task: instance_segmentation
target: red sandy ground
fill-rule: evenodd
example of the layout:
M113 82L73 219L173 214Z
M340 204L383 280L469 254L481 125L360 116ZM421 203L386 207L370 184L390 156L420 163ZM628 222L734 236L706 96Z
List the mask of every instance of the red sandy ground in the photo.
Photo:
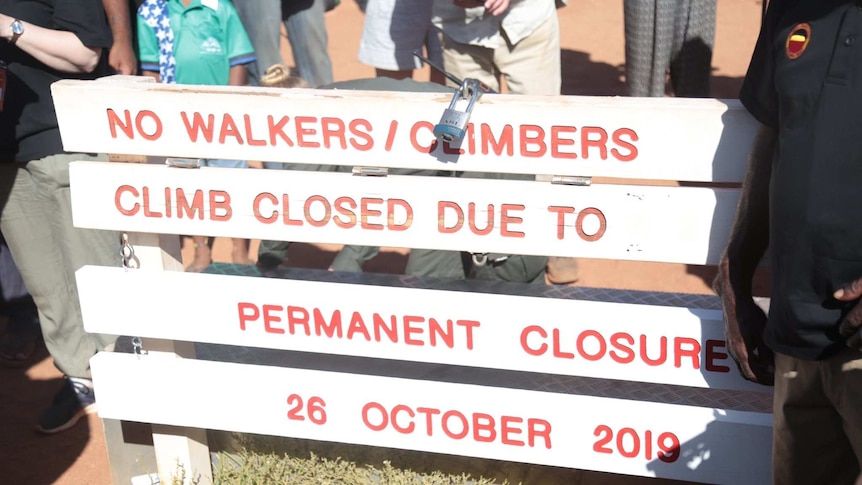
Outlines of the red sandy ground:
M61 376L44 350L40 356L30 367L15 369L0 368L0 401L3 410L0 414L0 483L17 485L36 484L102 485L111 483L101 422L93 415L71 430L56 436L44 437L32 432L34 423L59 386ZM601 95L624 95L623 65L624 48L621 0L571 0L570 5L559 12L562 34L564 94ZM714 69L713 97L736 98L759 26L761 0L720 0L718 7L717 39L713 63ZM579 284L587 286L701 293L710 293L709 281L714 273L713 268L679 265L590 260L581 260L582 278ZM373 69L356 61L358 47L364 17L351 0L344 0L341 5L326 15L336 81L373 76ZM305 246L302 254L292 252L292 260L304 266L324 267L335 248ZM377 264L379 271L398 270L403 263L402 251L393 250ZM216 261L229 261L229 241L217 240L215 251ZM427 68L416 75L417 79L428 80ZM285 59L291 64L289 48L284 44ZM183 252L187 262L191 254L188 244Z

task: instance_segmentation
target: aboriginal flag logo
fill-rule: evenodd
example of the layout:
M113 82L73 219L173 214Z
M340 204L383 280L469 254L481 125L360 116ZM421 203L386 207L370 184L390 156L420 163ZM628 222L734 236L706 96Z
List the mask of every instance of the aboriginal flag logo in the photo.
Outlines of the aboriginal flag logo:
M800 23L792 28L786 40L786 53L789 59L796 59L802 55L806 49L809 43L811 35L811 26L807 23Z

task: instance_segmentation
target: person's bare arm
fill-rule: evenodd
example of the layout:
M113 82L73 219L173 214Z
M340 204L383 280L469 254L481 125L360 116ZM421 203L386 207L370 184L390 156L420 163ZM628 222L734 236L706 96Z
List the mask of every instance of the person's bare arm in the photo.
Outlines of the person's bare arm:
M111 29L113 39L113 43L109 53L109 65L120 74L129 75L137 75L137 62L132 45L132 36L130 14L127 0L101 0Z
M763 384L772 385L774 381L774 355L763 340L763 333L766 323L766 315L755 303L752 296L752 279L761 259L767 250L769 241L769 182L776 139L774 130L762 125L759 130L751 153L739 203L729 241L719 263L719 272L712 286L721 299L724 312L725 330L728 348L742 375L747 379Z
M73 73L90 73L96 68L102 49L85 46L77 36L71 32L48 29L26 22L21 21L25 28L24 33L16 40L15 45L47 66L58 71ZM8 42L12 37L11 23L14 19L4 14L0 14L0 36Z
M231 86L243 86L247 85L247 72L244 65L240 65L230 67L230 71L228 84Z

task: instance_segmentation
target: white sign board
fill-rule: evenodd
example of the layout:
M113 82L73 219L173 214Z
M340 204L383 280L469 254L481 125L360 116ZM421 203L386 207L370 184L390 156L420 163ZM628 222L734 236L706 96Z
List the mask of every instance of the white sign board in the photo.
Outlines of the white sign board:
M185 169L152 165L75 162L70 169L74 222L79 227L160 233L234 237L309 242L523 254L703 264L716 264L725 244L738 196L738 190L701 188L616 185L564 186L544 182L413 176L358 177L345 173L304 172L275 170Z
M470 385L337 373L126 354L98 353L91 361L94 384L99 393L99 414L104 418L253 433L422 451L717 484L758 485L770 482L771 416L764 414ZM160 382L159 393L140 387L146 382Z
M89 332L289 350L623 380L752 391L769 393L772 389L742 380L725 347L721 312L709 310L461 292L192 273L164 272L88 266L78 271L77 278L85 329Z
M272 161L309 164L381 166L425 169L703 181L740 182L757 126L754 120L736 100L489 95L482 96L473 110L466 138L458 147L436 142L432 131L453 97L446 93L409 93L160 85L144 82L62 80L51 87L65 151Z

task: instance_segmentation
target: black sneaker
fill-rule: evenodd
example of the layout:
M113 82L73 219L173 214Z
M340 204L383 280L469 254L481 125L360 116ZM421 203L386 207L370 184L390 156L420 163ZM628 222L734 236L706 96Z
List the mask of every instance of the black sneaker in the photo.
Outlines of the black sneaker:
M96 411L95 395L93 389L82 382L65 378L63 385L54 398L52 404L42 415L39 419L36 428L38 432L46 434L55 434L71 428L84 416Z

